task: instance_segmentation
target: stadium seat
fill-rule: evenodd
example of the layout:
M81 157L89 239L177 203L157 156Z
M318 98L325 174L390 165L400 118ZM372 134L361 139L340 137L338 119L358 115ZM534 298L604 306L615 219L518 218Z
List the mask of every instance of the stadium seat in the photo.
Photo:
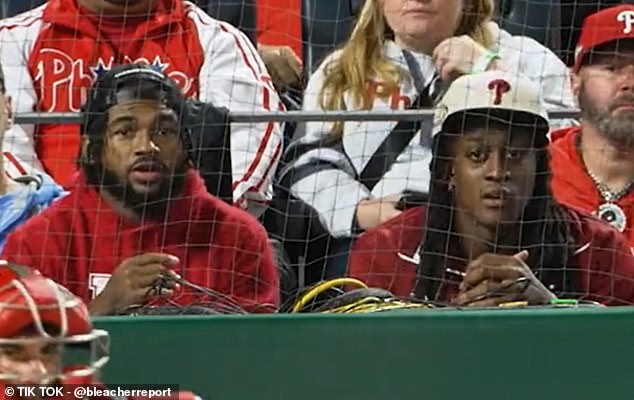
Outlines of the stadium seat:
M4 18L11 17L40 5L45 3L46 0L0 0L0 18Z
M256 7L255 0L196 0L195 3L200 7L204 9L208 14L217 19L228 22L239 29L246 34L253 43L257 44L257 32Z
M302 0L301 12L302 14L302 27L304 70L304 76L309 77L325 57L340 44L347 39L352 25L353 17L351 13L350 0Z
M499 0L498 5L498 22L502 28L514 35L527 36L533 38L548 47L561 57L562 49L562 42L560 33L561 25L561 5L560 0Z
M216 107L211 104L189 99L186 108L187 112L183 124L189 135L190 155L191 159L203 178L208 192L230 204L233 204L232 177L230 135L231 127L228 110Z
M582 24L584 19L589 15L600 10L622 4L634 4L634 0L560 0L561 6L561 30L562 52L561 56L569 67L574 63L574 51L579 38Z

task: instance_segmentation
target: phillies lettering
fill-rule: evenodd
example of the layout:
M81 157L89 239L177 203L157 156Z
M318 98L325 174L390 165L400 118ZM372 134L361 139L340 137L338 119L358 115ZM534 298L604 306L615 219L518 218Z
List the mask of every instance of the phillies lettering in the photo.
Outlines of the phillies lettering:
M494 92L495 97L493 103L495 105L499 105L502 101L503 95L511 90L511 84L506 81L501 79L497 79L492 81L488 84L488 89Z
M40 51L34 79L35 86L39 89L39 96L41 111L48 112L60 110L67 110L77 112L85 100L86 92L85 88L90 87L93 81L93 77L87 73L82 60L74 59L62 51L55 49L45 48Z
M39 53L35 69L34 84L39 93L39 109L44 112L63 111L78 112L85 101L87 90L98 76L112 68L115 63L114 57L105 58L98 58L94 64L90 65L84 60L73 58L61 50L52 48L43 48ZM170 64L162 61L161 57L157 56L153 59L143 58L132 59L126 56L123 60L122 64L135 63L146 64L157 70L162 72L179 84L185 94L189 96L196 96L194 85L194 79L189 77L185 72L170 69Z
M381 83L377 82L370 82L368 85L368 94L370 99L374 100L377 96L382 97L389 97L389 104L391 109L394 110L403 109L409 107L411 104L411 100L409 97L402 94L399 87L395 89L388 95L390 96L385 96L385 92Z
M618 14L617 19L619 22L623 22L624 26L623 33L628 34L632 32L632 28L634 23L634 11L630 10L625 10Z

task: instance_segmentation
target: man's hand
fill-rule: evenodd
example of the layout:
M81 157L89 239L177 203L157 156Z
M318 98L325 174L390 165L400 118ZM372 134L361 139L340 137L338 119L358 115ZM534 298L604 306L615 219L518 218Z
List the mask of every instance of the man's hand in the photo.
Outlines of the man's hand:
M302 79L302 64L300 59L289 46L270 46L259 44L258 51L271 77L275 87L279 89L286 86L294 88L300 88Z
M494 307L506 302L519 301L526 301L532 305L545 304L557 297L551 292L539 281L530 268L525 262L528 257L528 251L522 251L512 256L488 253L482 255L468 265L464 279L460 286L460 292L453 302L460 306L483 307Z
M370 229L400 214L400 210L396 209L396 205L401 198L401 194L392 195L377 199L363 200L358 204L356 211L357 222L360 228L364 230Z
M171 255L159 253L147 253L132 257L125 260L116 268L104 289L89 305L90 315L112 315L124 310L131 305L142 304L150 295L170 296L178 285L169 280L162 282L161 286L167 288L159 293L152 293L155 286L163 274L170 274L177 277L176 273L167 268L179 264L179 259Z

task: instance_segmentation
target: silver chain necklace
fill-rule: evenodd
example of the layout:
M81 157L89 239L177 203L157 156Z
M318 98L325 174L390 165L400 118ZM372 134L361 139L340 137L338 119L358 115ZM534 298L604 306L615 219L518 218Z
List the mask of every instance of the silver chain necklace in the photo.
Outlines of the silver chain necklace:
M626 195L631 192L634 187L634 178L619 191L614 192L584 165L586 173L590 177L605 203L599 205L594 214L603 221L611 225L622 233L626 227L628 222L626 214L620 206L616 202ZM580 136L578 136L576 142L577 151L583 163L583 155L580 146Z
M605 184L593 173L586 168L587 173L597 188L597 189L605 201L610 202L615 202L617 201L626 195L633 189L634 185L634 178L626 185L620 190L616 192L613 191Z

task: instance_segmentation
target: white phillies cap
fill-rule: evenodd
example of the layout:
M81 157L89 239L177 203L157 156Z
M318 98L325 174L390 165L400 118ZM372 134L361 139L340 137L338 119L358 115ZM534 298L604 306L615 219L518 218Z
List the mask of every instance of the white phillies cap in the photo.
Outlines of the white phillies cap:
M486 71L486 72L470 75L464 75L452 82L444 95L437 104L434 119L433 136L444 130L447 120L454 115L463 114L482 116L511 124L515 123L535 127L538 134L543 134L545 139L549 129L548 117L539 93L539 87L526 78L518 76L518 74L501 71Z

